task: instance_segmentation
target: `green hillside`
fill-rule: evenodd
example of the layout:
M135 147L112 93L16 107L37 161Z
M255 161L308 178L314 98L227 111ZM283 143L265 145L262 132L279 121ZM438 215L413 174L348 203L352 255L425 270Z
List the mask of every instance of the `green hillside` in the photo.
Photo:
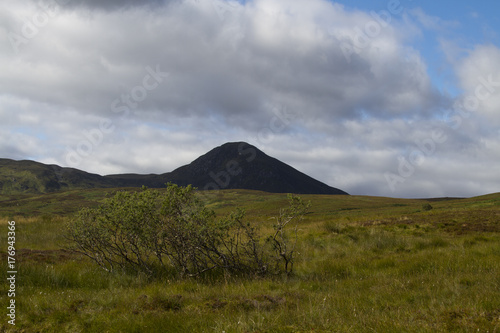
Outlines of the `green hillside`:
M406 224L438 224L444 228L457 230L497 231L500 211L500 193L465 199L400 199L380 197L360 196L302 195L303 199L314 203L307 219L311 221L330 222L343 219L356 221L367 225ZM44 194L32 194L0 195L0 216L10 216L35 217L41 215L52 215L69 216L83 207L97 206L101 200L123 190L138 191L138 188L105 188L64 191ZM286 204L286 194L269 193L260 191L246 190L221 190L217 191L199 192L200 197L206 202L209 207L220 213L228 212L239 207L245 208L249 217L261 218L269 217L276 213L276 207ZM430 204L433 209L429 210L424 209L424 204Z
M154 188L164 188L166 184L170 182L182 186L192 185L202 190L237 189L249 189L277 193L337 194L344 195L348 193L323 183L266 154L255 147L244 142L232 142L215 148L195 160L191 163L180 167L171 172L160 174L120 174L103 176L86 172L72 168L65 168L55 165L47 165L33 161L18 161L0 158L0 194L6 195L51 193L63 190L119 188L134 187L139 188L143 186Z
M77 169L69 168L65 168L55 165L47 165L33 161L16 161L8 159L0 159L0 194L6 195L51 193L59 191L75 189L100 188L104 188L117 187L116 183L102 176L85 172Z
M16 296L17 316L15 331L4 319L0 321L0 331L15 332L337 332L498 332L500 328L500 193L465 199L413 200L360 196L302 195L302 199L311 201L311 209L299 226L298 235L296 270L292 276L258 278L211 276L194 279L182 279L173 272L160 277L149 278L131 273L107 273L85 257L67 251L64 226L79 208L98 205L101 200L112 195L117 189L87 189L36 195L0 195L0 202L0 257L4 268L6 263L7 221L15 218L18 273ZM220 216L241 206L246 209L248 221L256 222L263 233L269 231L280 208L286 206L286 195L246 190L227 190L214 192L199 192L201 199ZM4 282L0 287L0 303L6 306L8 287ZM7 273L3 269L0 279L6 281Z

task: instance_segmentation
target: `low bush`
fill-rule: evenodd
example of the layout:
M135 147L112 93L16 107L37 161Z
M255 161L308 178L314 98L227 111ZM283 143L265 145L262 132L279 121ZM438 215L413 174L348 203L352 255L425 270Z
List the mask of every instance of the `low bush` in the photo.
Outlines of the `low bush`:
M290 206L279 211L273 233L269 237L262 239L252 223L244 222L245 211L239 209L220 219L197 198L193 186L181 187L169 183L165 192L144 188L139 192L117 192L115 196L105 200L104 204L96 208L83 208L68 226L67 237L71 242L71 249L86 255L107 271L113 271L117 269L137 271L152 275L173 267L183 276L197 276L209 271L223 271L227 273L257 274L262 275L268 274L291 273L293 269L297 227L291 227L292 220L296 222L305 214L308 207L299 197L289 196Z

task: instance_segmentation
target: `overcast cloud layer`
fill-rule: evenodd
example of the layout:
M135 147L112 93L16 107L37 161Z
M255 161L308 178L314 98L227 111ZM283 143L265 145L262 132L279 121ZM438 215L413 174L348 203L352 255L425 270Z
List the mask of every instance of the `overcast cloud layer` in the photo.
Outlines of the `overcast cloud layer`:
M15 2L0 0L0 157L35 160L102 174L131 172L140 173L164 173L188 163L205 152L228 141L246 141L315 178L353 194L407 197L470 196L500 191L500 113L500 49L493 45L477 45L460 57L454 57L453 45L442 39L443 53L447 54L459 94L451 94L437 86L431 77L425 60L412 42L431 30L450 29L460 23L443 21L428 15L420 8L405 7L410 3L392 1L375 13L350 10L325 0L257 0L241 3L218 0L150 1L32 1Z

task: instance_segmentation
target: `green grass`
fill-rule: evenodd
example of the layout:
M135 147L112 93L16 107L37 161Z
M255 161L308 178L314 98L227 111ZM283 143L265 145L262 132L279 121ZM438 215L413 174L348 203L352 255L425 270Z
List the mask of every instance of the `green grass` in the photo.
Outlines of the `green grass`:
M300 224L295 273L290 277L247 278L221 276L182 280L172 273L157 279L124 273L106 273L84 257L61 250L65 241L61 233L62 226L82 202L93 205L113 191L87 190L52 194L43 196L10 198L12 206L0 209L0 231L0 243L5 248L8 216L14 213L10 207L17 207L16 247L18 251L17 311L16 330L23 332L331 332L500 332L500 194L468 199L431 201L432 210L422 208L428 201L355 196L301 196L312 203L311 211ZM264 230L269 230L278 209L286 205L286 195L234 190L214 193L203 197L220 215L238 207L246 207L247 219L259 222ZM0 286L1 309L6 307L8 286L4 282ZM5 318L0 321L0 331L16 332ZM5 249L1 248L1 267L5 267ZM63 216L50 214L67 209ZM2 281L6 280L6 269L0 275Z

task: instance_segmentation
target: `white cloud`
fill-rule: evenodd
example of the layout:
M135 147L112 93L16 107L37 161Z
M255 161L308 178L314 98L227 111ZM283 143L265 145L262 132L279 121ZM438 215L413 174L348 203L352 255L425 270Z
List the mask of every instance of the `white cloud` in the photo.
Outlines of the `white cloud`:
M169 78L140 105L142 114L161 109L166 116L190 113L203 116L209 108L230 118L252 111L258 123L269 114L263 104L284 104L299 110L307 110L310 117L357 118L360 110L377 115L386 113L391 116L426 108L438 99L427 78L425 66L416 52L402 45L391 27L380 27L381 33L370 40L370 45L362 50L355 62L348 64L338 42L345 37L334 32L349 30L355 36L355 27L363 27L374 19L367 14L347 12L324 1L316 0L304 2L257 1L251 4L235 6L230 14L239 20L221 20L213 7L196 3L185 3L163 7L154 11L141 7L109 12L95 12L90 15L79 15L78 11L61 13L27 44L20 46L21 54L11 58L0 87L3 91L33 100L55 104L101 114L109 113L109 101L138 85L146 74L145 67L158 67L170 74ZM243 127L253 123L236 124Z
M428 75L426 62L411 45L408 36L418 34L418 27L394 13L386 22L362 11L351 11L325 0L257 0L245 2L197 1L156 1L151 5L132 1L118 2L76 1L63 6L30 38L18 45L17 54L8 39L9 33L23 34L23 17L31 19L40 13L40 6L18 2L12 6L1 0L2 12L0 22L0 57L3 67L0 77L0 130L15 139L0 141L0 155L15 158L27 156L68 166L68 151L88 150L78 161L78 168L102 174L125 172L156 173L171 171L225 141L247 141L318 179L352 193L407 196L423 196L455 190L453 186L439 190L422 179L423 175L438 179L443 175L424 168L403 184L401 192L391 192L383 175L397 168L397 158L412 149L415 140L425 139L432 128L442 126L442 112L451 106L451 100L437 91ZM468 135L451 131L447 142L440 144L441 152L432 157L432 166L468 158L446 151L460 147L475 147L478 141L470 138L480 128L470 122L462 126ZM464 90L474 89L472 63L481 63L481 74L497 65L495 51L478 49L458 69ZM420 23L428 28L448 24L421 11L413 11ZM496 98L492 98L481 108L488 120L495 119ZM492 137L486 147L496 147Z
M456 28L460 26L460 21L450 21L444 20L439 17L429 15L422 10L422 8L415 8L410 11L411 15L416 18L417 21L425 28L429 30L441 31L447 29L451 29Z
M500 49L492 45L478 45L459 65L457 69L457 74L460 80L461 87L464 89L464 96L463 100L465 111L472 112L474 117L484 117L490 125L494 125L498 128L500 125Z

